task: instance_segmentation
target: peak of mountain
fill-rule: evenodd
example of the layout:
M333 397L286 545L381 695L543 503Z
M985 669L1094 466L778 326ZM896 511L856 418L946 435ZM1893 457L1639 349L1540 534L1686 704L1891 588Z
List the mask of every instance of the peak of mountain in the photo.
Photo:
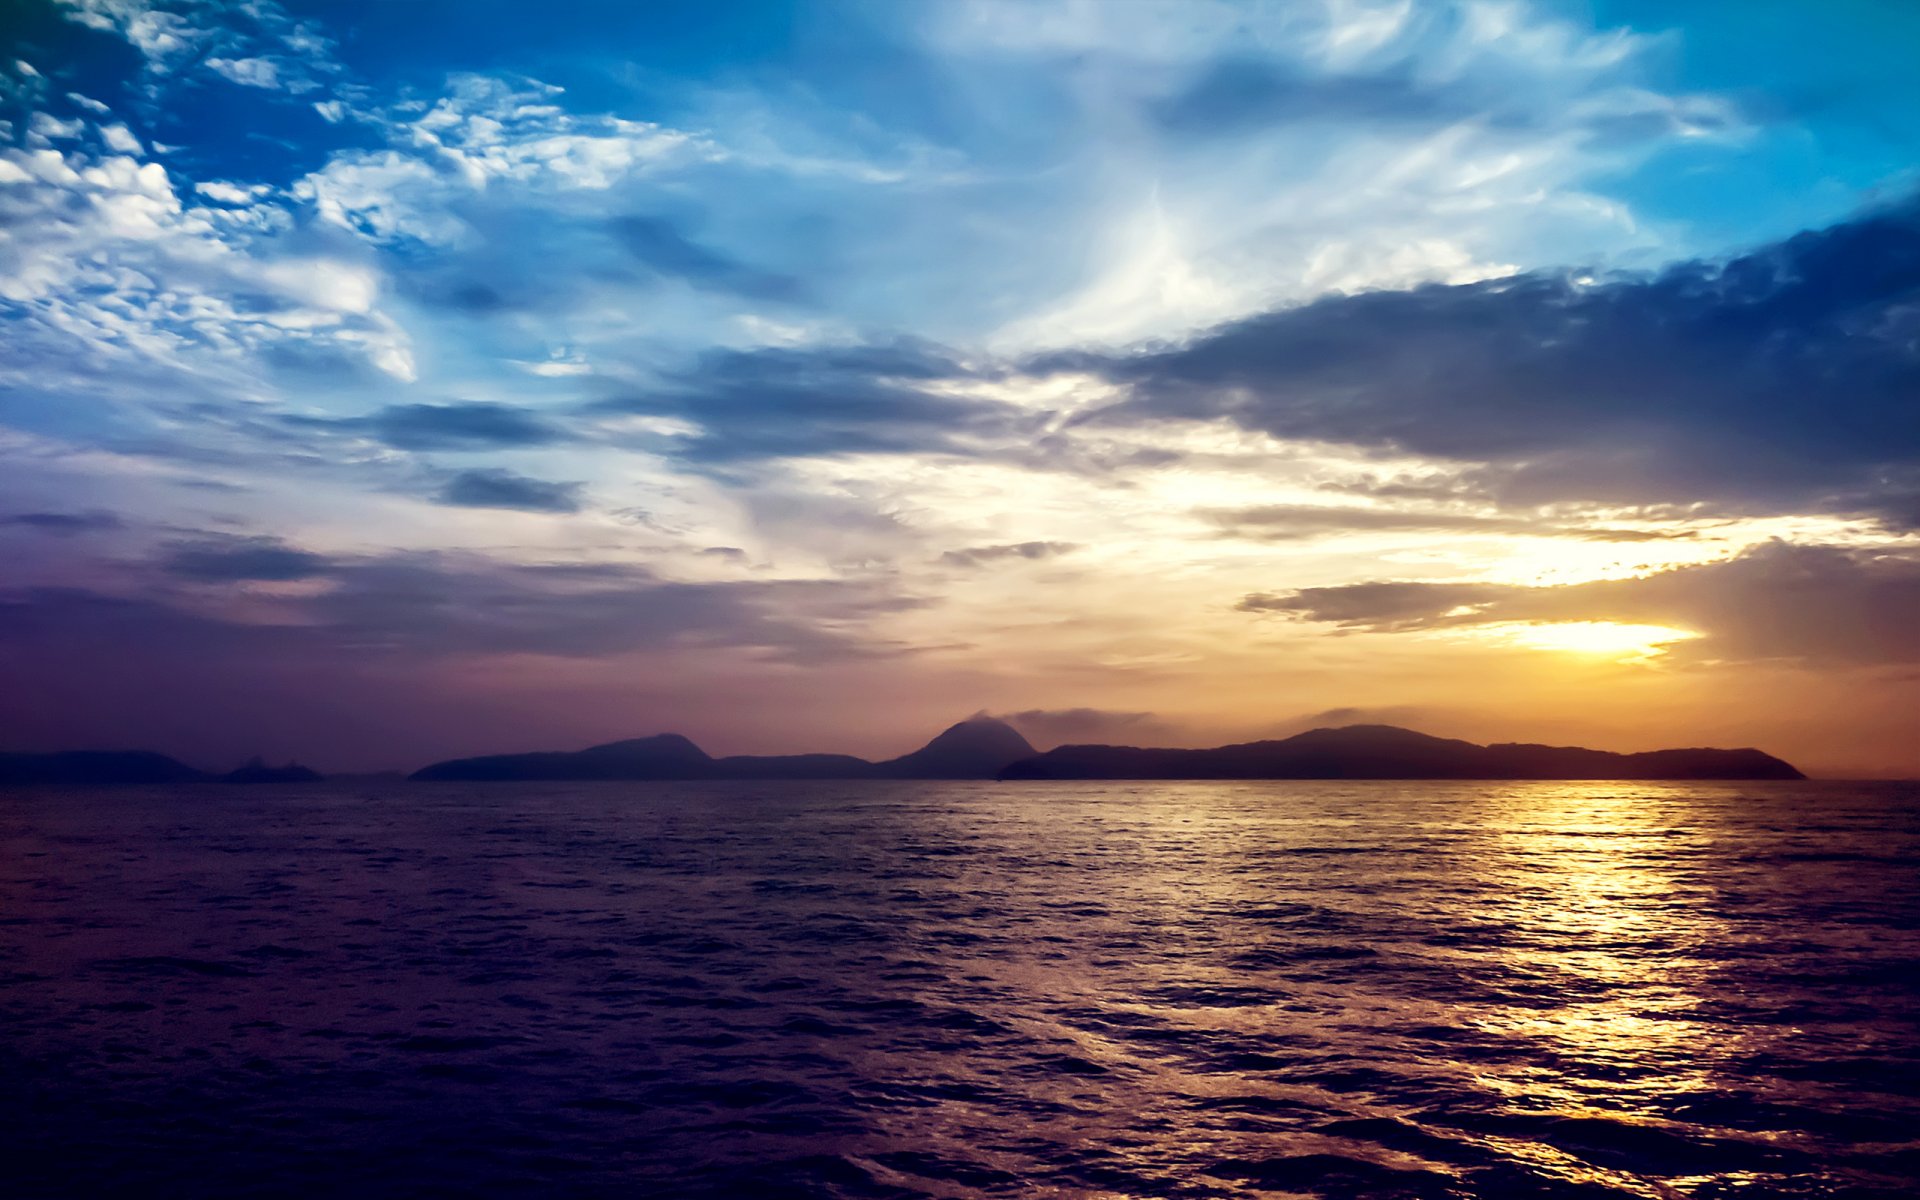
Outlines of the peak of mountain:
M712 758L686 737L669 733L609 743L578 751L499 755L451 760L424 767L411 777L420 780L533 780L812 779L908 778L919 779L993 779L1011 763L1035 755L1033 746L1007 723L989 717L976 717L954 724L916 751L879 764L839 753Z
M592 746L578 752L542 752L484 756L444 761L418 770L410 778L417 780L462 781L561 780L657 780L709 778L714 761L692 741L679 734L667 733Z
M1485 746L1383 724L1315 729L1289 738L1198 750L1091 745L1064 746L1008 765L1002 779L1801 779L1805 777L1789 763L1756 750L1681 749L1625 754L1581 748L1507 743Z
M260 758L256 757L240 767L221 776L221 781L231 783L261 784L266 783L300 783L321 781L323 777L319 773L296 762L290 762L283 766L270 766Z
M676 733L663 733L646 737L624 740L591 747L579 753L608 758L643 758L661 762L676 761L688 763L703 763L712 761L709 755L696 744L684 736Z
M1466 747L1474 744L1457 739L1444 738L1397 726L1381 724L1355 724L1350 726L1318 727L1282 740L1297 747L1318 747L1332 749L1430 749Z
M1037 752L1020 733L1005 722L980 715L955 724L942 732L917 751L877 764L881 773L893 778L948 779L992 779L1012 763L1032 756Z

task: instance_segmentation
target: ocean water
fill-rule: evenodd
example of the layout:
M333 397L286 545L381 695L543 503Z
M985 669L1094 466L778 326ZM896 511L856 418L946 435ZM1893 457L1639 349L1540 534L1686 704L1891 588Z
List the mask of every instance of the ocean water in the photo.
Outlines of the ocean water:
M1920 788L1898 785L1286 783L1212 784L335 785L0 793L0 1192L8 1196L1209 1197L1909 1197L1920 1193Z

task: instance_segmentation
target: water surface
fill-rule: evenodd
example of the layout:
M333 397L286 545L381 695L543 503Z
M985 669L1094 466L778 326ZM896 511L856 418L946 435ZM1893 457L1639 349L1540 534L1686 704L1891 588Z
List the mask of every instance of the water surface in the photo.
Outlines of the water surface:
M1920 790L1901 785L1244 783L1160 784L554 784L220 787L0 793L0 1149L9 1195L993 1196L1902 1197L1920 1193Z

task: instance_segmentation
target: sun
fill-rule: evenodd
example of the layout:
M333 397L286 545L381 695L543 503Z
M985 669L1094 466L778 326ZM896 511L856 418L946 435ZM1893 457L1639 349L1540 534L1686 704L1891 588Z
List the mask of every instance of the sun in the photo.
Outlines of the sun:
M1695 632L1661 625L1620 623L1607 621L1578 621L1510 625L1502 630L1505 638L1515 644L1535 649L1624 660L1651 658L1663 653L1670 644L1699 637Z

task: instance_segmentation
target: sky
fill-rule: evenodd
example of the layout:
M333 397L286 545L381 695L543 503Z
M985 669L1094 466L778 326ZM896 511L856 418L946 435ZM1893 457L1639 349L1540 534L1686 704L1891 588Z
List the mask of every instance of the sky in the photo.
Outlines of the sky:
M1920 72L1920 7L1898 0L1094 2L569 4L0 0L0 747L149 747L213 768L256 754L357 771L677 730L715 754L809 750L895 755L976 711L1007 717L1034 741L1206 745L1370 721L1485 741L1762 747L1818 774L1920 775Z

